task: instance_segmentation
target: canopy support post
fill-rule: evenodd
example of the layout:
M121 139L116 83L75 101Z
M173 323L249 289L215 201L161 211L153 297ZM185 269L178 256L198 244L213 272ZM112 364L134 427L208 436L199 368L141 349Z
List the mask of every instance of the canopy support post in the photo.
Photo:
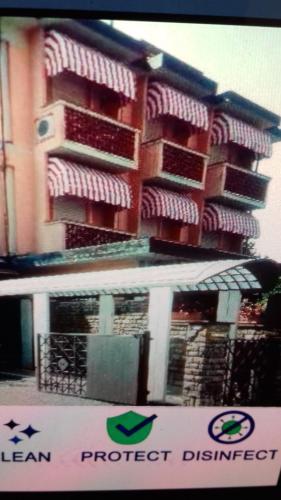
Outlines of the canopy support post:
M50 302L48 293L34 293L33 296L33 320L34 342L34 364L36 368L38 365L38 334L46 334L50 333Z
M168 372L169 342L171 317L173 294L172 288L168 287L161 287L157 288L151 288L149 294L148 323L148 330L150 331L151 339L149 355L148 393L148 401L164 401L165 398Z

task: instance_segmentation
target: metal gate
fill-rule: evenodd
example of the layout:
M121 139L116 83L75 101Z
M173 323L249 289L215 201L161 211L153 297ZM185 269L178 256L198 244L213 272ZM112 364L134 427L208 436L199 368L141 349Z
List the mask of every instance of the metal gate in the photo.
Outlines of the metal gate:
M124 404L145 404L147 395L148 360L149 346L149 332L143 334L122 336L114 335L68 334L53 333L44 335L38 335L38 389L42 391L67 395L85 397L102 401Z
M227 405L256 406L280 406L281 402L281 343L280 339L255 339L251 340L238 339L226 342L226 367L224 385L223 404Z

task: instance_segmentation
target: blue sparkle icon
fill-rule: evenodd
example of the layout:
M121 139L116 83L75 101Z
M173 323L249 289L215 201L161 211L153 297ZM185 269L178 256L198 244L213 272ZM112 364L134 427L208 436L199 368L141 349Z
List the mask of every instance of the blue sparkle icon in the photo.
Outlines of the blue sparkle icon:
M9 439L9 441L13 442L15 445L22 441L22 439L17 436L12 437L14 438Z

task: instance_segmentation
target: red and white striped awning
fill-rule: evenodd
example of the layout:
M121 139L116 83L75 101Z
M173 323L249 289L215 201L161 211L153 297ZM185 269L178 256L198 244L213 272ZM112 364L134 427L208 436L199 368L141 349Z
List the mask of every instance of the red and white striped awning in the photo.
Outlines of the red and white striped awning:
M203 231L214 231L229 232L234 234L238 234L245 237L258 238L260 234L259 222L255 217L248 213L220 205L211 203L206 205L203 215Z
M146 186L143 188L142 199L142 217L143 219L159 217L167 218L184 222L190 224L199 224L199 212L197 204L188 196L186 195L160 188L151 186Z
M231 142L233 142L246 148L253 151L259 155L265 157L270 157L272 153L272 144L270 135L266 132L258 129L244 122L229 116L229 115L222 113L217 113L213 122L211 134L211 144L221 144Z
M125 208L131 208L131 192L129 184L123 179L116 175L106 172L98 170L58 158L51 157L48 162L48 186L51 197L58 197L67 195L76 196L80 198L84 198L98 202L103 202Z
M181 119L195 127L207 130L209 125L208 112L206 105L163 83L157 82L151 82L148 87L147 100L147 119L153 119L160 115L169 115Z
M104 85L127 99L136 100L136 82L134 73L124 65L106 56L99 52L76 41L65 35L52 30L47 33L45 39L45 65L48 76L52 77L67 70L96 83L100 85Z

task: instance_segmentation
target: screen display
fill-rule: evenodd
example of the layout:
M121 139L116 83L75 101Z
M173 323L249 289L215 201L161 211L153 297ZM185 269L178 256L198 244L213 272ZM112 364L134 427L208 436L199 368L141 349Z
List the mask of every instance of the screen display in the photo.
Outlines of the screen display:
M0 164L0 310L2 322L0 338L0 470L0 491L54 491L164 489L276 485L280 471L281 361L281 241L280 194L281 128L280 55L281 31L279 27L188 23L10 16L0 18Z

